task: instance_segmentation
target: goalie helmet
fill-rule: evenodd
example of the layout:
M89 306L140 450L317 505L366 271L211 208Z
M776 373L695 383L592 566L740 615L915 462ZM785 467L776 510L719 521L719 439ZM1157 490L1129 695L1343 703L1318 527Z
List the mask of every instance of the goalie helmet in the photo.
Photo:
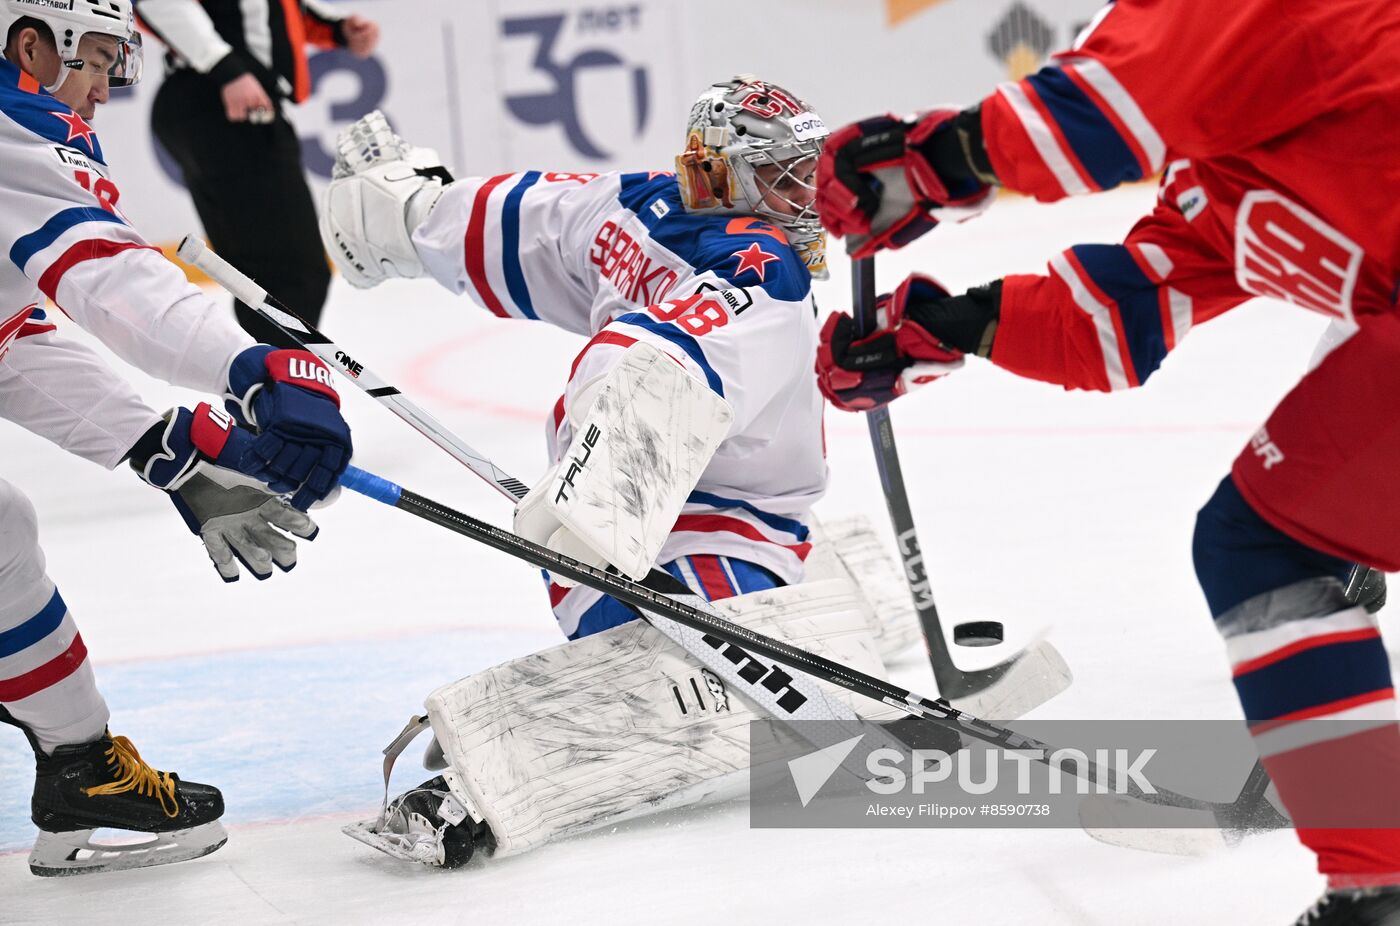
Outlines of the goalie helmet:
M115 39L114 60L107 72L109 86L130 86L138 81L142 72L143 58L141 37L135 26L133 0L69 0L61 3L54 0L0 0L0 43L6 42L12 25L23 18L38 20L48 27L63 65L55 83L44 88L52 92L60 88L69 70L82 70L87 63L79 56L78 49L82 38L90 33Z
M789 241L816 279L826 278L825 235L815 209L815 164L829 131L819 116L803 101L782 88L747 74L711 86L697 99L690 112L685 150L675 159L683 203L689 211L756 215L784 230Z

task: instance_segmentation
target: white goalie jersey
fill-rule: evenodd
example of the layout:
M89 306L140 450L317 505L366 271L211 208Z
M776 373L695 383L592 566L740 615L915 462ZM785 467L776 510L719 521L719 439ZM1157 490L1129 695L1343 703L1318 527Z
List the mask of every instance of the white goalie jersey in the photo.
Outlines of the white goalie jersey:
M557 457L573 439L567 414L575 397L618 362L626 347L640 340L656 346L725 399L734 411L734 424L699 479L657 560L663 563L691 554L714 554L744 560L766 568L788 583L799 581L810 545L804 519L825 488L827 477L822 424L823 404L812 373L818 332L808 270L778 228L752 217L686 213L672 173L592 174L528 172L451 183L413 238L424 267L444 286L467 295L500 317L542 320L590 338L576 358L548 426L551 453ZM555 593L556 610L568 631L566 610Z
M254 342L235 325L231 313L218 308L130 225L119 207L120 191L110 177L97 136L89 124L12 65L0 59L0 415L108 468L116 465L138 437L158 418L123 380L88 349L56 333L43 308L46 298L129 363L167 382L217 394L224 390L231 358Z

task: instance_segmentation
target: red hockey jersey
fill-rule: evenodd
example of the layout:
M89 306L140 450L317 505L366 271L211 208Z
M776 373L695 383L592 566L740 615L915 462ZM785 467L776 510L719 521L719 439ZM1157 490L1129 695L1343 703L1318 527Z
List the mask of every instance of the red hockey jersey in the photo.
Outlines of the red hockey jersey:
M982 106L982 125L992 165L1004 186L1049 201L1164 172L1159 206L1119 245L1077 246L1052 260L1049 275L1008 277L993 361L1018 373L1075 388L1122 389L1143 383L1188 328L1257 295L1287 300L1354 328L1365 315L1395 310L1400 273L1400 6L1384 0L1244 0L1224 5L1198 0L1120 0L1103 9L1069 51L1056 55L1054 63L1022 81L1001 86Z

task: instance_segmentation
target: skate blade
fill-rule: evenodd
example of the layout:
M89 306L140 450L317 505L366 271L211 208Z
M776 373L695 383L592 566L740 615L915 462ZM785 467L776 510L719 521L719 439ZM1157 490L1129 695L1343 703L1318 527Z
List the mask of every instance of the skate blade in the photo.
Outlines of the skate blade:
M1080 822L1088 835L1101 842L1119 847L1165 854L1199 857L1221 850L1232 844L1228 831L1217 826L1215 814L1208 810L1147 803L1121 795L1087 795L1081 801L1079 807Z
M94 829L55 833L41 832L29 857L30 870L35 875L43 877L58 877L151 867L191 860L211 854L226 843L228 836L218 820L199 826L170 832L135 834L145 838L129 843L106 843L93 841Z
M1013 720L1023 716L1068 688L1073 679L1072 672L1057 649L1046 640L1039 640L1025 650L1002 677L985 689L972 696L951 701L955 708L974 717L987 720Z
M395 858L432 867L442 867L440 850L433 840L417 834L404 834L378 830L379 818L345 825L341 831L353 839Z

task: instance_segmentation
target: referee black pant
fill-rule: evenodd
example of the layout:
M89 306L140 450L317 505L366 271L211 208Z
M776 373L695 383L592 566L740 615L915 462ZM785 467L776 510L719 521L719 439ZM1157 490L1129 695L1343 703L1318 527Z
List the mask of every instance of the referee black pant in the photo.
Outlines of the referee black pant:
M176 70L164 80L153 103L152 124L156 137L179 165L212 248L309 323L318 324L330 281L330 272L318 232L316 212L302 166L300 143L291 125L278 113L272 124L231 123L226 118L219 87L201 74ZM240 325L258 341L284 347L298 346L240 301L234 304Z

